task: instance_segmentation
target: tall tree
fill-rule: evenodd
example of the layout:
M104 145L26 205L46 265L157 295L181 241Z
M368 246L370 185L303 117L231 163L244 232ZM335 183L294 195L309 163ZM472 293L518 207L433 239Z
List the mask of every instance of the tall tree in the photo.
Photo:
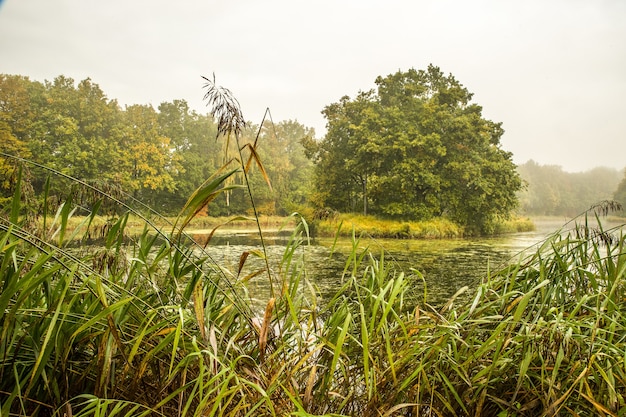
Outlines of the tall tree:
M322 112L326 118L328 130L324 140L315 147L312 140L306 141L308 152L316 164L316 191L312 197L314 204L321 206L327 206L342 211L367 211L367 178L381 162L379 133L383 130L376 126L371 126L379 123L375 109L376 103L372 100L373 92L360 93L353 101L347 96L342 97L340 101L327 106Z
M466 226L469 231L489 231L498 217L507 217L517 204L516 191L523 186L509 154L501 148L500 140L503 133L501 125L482 118L482 107L471 103L472 94L451 75L444 75L439 68L431 65L425 70L400 72L376 79L377 89L359 93L354 100L344 96L339 102L327 106L323 112L327 120L328 133L316 149L317 204L340 210L365 211L401 218L424 219L436 216L446 216Z

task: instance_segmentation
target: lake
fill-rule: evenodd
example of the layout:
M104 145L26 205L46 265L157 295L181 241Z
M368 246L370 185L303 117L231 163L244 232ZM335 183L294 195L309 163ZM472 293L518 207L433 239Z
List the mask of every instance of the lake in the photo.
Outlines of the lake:
M563 226L567 220L550 219L546 220L535 220L536 231L510 234L494 237L470 239L410 240L361 238L358 247L362 250L368 248L378 260L384 250L385 262L394 266L396 270L412 276L410 296L423 302L424 282L427 290L427 302L436 306L442 305L463 286L473 289L487 274L517 260L532 247ZM347 258L352 249L351 239L339 239L333 247L334 238L318 238L300 248L297 255L304 257L308 279L317 288L323 300L331 297L340 286ZM252 230L213 236L207 250L215 262L236 274L241 254L260 249L260 239ZM273 232L264 233L270 266L277 277L278 266L290 234ZM248 282L249 294L253 295L251 302L262 307L271 294L266 274L261 274ZM244 277L263 268L265 264L260 258L250 255L239 276ZM419 278L412 270L420 271L424 279ZM472 295L470 290L465 297Z

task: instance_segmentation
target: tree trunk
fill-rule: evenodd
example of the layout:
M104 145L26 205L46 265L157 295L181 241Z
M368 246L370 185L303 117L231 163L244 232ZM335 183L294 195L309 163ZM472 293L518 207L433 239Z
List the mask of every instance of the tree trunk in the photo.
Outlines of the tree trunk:
M363 213L365 217L367 214L367 175L366 173L362 181L363 189Z

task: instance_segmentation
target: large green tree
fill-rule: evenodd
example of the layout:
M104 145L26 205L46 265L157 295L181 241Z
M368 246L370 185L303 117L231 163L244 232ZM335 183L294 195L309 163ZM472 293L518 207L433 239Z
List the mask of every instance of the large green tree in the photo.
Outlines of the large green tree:
M49 166L69 175L89 181L113 181L119 173L118 161L121 151L118 146L121 133L121 112L116 100L109 100L97 84L92 83L90 79L82 80L76 87L73 79L59 75L53 82L46 82L44 90L38 90L31 95L32 111L34 115L29 131L28 146L36 162Z
M316 162L317 192L314 199L316 204L342 211L360 211L406 219L425 219L437 216L445 216L465 226L469 232L488 232L498 218L507 217L517 205L516 192L523 186L509 153L502 149L500 141L503 131L501 124L483 119L481 106L471 103L472 94L451 75L446 75L438 68L431 65L425 71L412 69L376 79L377 89L359 93L354 100L347 97L324 108L328 131L325 138L313 148L308 147Z

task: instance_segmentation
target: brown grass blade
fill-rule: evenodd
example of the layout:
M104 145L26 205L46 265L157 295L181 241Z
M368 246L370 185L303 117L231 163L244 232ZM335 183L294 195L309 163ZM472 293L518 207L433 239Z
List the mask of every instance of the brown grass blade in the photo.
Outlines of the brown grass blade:
M205 324L204 303L203 290L202 286L202 282L200 279L196 284L193 291L194 299L194 310L198 326L199 327L202 339L206 341L207 339L206 328Z
M262 325L259 334L259 353L261 362L264 360L265 352L267 345L267 339L271 322L272 315L275 304L275 298L271 297L266 306L265 312Z
M250 151L250 155L246 164L245 169L245 173L249 172L251 165L252 160L254 160L270 190L272 190L271 182L267 173L254 146L250 144L245 145Z

